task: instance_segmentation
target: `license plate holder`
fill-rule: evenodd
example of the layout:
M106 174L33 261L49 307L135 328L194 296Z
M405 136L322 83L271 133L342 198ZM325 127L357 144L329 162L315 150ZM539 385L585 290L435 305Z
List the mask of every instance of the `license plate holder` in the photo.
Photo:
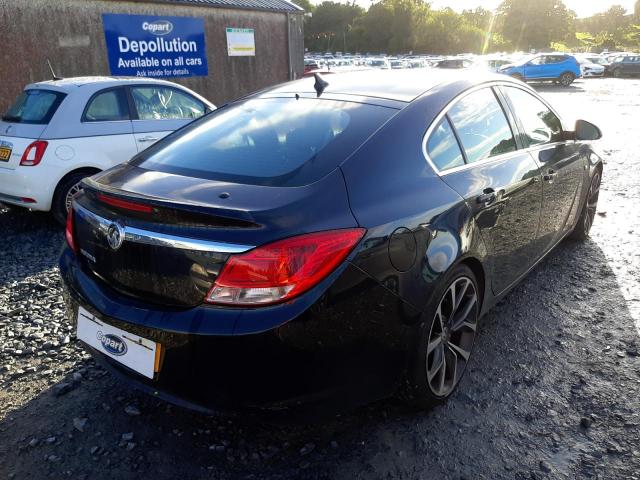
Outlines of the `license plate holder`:
M100 352L125 366L146 377L152 379L159 370L161 349L161 344L144 338L113 326L79 306L77 320L77 338Z

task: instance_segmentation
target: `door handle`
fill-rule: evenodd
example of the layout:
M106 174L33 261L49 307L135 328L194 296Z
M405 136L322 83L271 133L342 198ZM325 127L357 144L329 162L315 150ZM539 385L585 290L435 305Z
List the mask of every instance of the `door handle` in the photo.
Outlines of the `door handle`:
M552 169L549 169L547 173L544 175L543 176L543 180L549 183L553 183L554 180L557 175L557 172Z
M483 194L479 195L476 199L477 203L484 206L488 206L492 204L496 201L496 195L495 190L491 188L486 188L488 189L483 190Z
M147 137L143 137L138 139L138 142L142 143L147 142L151 142L159 140L157 139L159 138L148 136Z

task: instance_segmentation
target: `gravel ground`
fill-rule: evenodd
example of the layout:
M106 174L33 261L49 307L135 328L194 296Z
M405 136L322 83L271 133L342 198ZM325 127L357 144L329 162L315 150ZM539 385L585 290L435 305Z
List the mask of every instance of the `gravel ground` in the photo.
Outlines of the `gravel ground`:
M64 319L56 261L63 234L48 216L15 210L0 213L0 478L30 479L51 478L99 479L152 477L156 479L359 478L548 479L565 478L640 479L640 207L640 135L640 80L597 79L577 82L570 88L540 87L540 91L568 118L582 117L599 123L606 135L598 147L606 161L599 211L590 240L582 244L564 242L484 319L471 365L454 397L445 405L425 413L408 411L390 399L336 418L307 426L263 425L244 418L225 419L206 417L170 406L127 389L94 364L78 346Z

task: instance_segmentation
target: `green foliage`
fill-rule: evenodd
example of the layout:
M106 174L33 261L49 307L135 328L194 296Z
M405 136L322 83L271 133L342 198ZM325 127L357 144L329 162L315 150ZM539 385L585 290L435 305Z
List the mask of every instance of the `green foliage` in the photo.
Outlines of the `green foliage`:
M306 11L312 12L312 17L305 18L305 44L310 51L337 51L383 53L429 53L442 54L465 53L483 53L495 51L558 49L563 50L576 49L598 51L604 48L615 49L632 49L640 47L640 26L633 23L640 23L640 0L636 1L635 16L626 14L624 7L614 5L604 12L585 19L576 19L575 13L567 8L562 0L503 0L495 13L482 8L458 13L448 8L436 10L426 0L378 0L365 11L352 0L348 3L325 1L314 7L308 0L297 0Z
M314 7L310 0L296 0L292 3L294 3L305 10L305 12L313 12L315 8Z
M514 49L519 50L539 49L548 48L552 42L561 42L565 40L571 35L573 22L575 18L575 13L567 9L562 0L504 0L498 8L499 27L504 37Z

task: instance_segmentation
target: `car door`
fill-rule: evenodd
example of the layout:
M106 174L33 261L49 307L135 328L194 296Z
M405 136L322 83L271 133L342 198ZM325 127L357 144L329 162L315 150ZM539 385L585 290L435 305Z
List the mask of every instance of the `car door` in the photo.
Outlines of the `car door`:
M560 77L565 71L571 71L575 70L568 64L568 57L561 55L547 55L545 63L546 66L545 71L545 78L551 78L556 79Z
M640 56L634 56L636 57L631 57L630 69L630 73L634 75L636 75L640 74Z
M133 129L138 151L142 151L165 136L206 113L206 107L204 103L180 89L168 86L152 84L148 85L134 85L129 87L130 97L134 112Z
M542 100L531 93L515 86L503 86L501 88L509 102L523 133L523 142L538 165L542 176L542 212L536 244L540 256L560 240L573 226L579 213L580 203L585 185L587 160L580 150L580 144L572 141L566 141L561 120Z
M524 69L525 79L537 79L544 78L545 74L544 72L545 66L545 56L538 56L525 64Z
M76 157L81 161L99 164L104 169L127 161L138 152L134 138L130 111L126 93L124 87L114 87L100 90L91 95L84 108L80 122L75 128L76 137L67 141L76 152Z
M525 150L519 149L513 130L510 112L505 111L493 88L486 87L467 94L452 105L433 130L426 144L426 153L440 173L442 179L463 197L472 211L490 256L492 289L497 295L509 286L533 264L535 257L534 245L540 216L542 190L537 164Z

